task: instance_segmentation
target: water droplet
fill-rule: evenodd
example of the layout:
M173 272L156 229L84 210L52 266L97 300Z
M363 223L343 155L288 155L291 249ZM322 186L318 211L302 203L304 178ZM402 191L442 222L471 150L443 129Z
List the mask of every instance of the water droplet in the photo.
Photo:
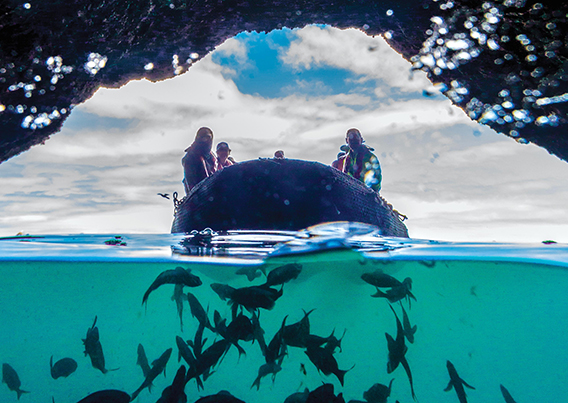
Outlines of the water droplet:
M386 11L386 15L388 16L392 16L394 13L392 9L390 9Z
M471 46L470 45L467 41L463 40L449 40L445 43L446 47L452 50L460 50L467 49Z
M549 118L545 116L541 116L536 119L536 123L537 125L541 125L548 124L549 122Z
M31 9L31 4L29 3L25 3L23 6L24 8L28 10Z
M432 22L438 25L442 25L444 22L443 18L442 18L438 16L435 16L431 18L431 20Z
M492 50L497 50L501 47L500 46L496 40L492 38L487 41L487 43L488 47Z

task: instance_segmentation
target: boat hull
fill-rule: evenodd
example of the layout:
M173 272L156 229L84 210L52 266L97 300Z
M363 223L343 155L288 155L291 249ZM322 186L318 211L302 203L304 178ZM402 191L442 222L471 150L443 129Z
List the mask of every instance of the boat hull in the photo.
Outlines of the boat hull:
M176 204L171 233L182 233L209 228L217 231L232 230L300 230L323 222L346 221L367 223L379 227L383 236L408 237L408 231L399 214L376 192L368 188L361 182L329 166L316 162L288 159L259 159L239 163L217 172L194 187L189 195Z

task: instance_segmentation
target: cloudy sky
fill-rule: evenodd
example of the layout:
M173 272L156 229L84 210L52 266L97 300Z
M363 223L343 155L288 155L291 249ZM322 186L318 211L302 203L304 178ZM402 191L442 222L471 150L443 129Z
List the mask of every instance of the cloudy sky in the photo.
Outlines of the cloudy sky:
M283 149L287 157L319 161L328 164L335 159L348 128L358 127L381 161L383 172L382 195L409 219L407 223L411 237L455 241L491 241L538 242L549 239L568 243L568 165L534 145L523 145L472 121L435 89L421 73L410 74L410 66L379 37L372 38L357 30L341 30L311 25L301 30L242 34L230 40L176 78L158 83L137 80L118 89L100 89L89 101L75 107L61 131L44 144L0 165L0 236L10 236L20 232L34 234L107 233L169 233L174 208L171 201L158 196L158 192L183 195L181 157L200 126L210 126L217 141L228 141L238 161L272 156L276 149Z

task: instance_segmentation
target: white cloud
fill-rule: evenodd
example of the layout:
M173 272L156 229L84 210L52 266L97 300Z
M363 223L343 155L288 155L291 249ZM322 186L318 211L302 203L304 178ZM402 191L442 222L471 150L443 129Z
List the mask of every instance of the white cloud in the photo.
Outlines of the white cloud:
M371 37L357 29L352 29L341 30L336 28L316 26L308 26L301 30L294 31L299 39L293 41L289 49L280 55L281 61L297 69L309 69L315 66L330 66L351 71L362 76L362 80L376 79L381 80L387 85L398 88L404 92L422 91L422 89L431 87L431 83L423 72L410 73L410 64L392 49L381 36Z
M378 103L365 94L353 93L324 96L291 95L272 99L242 94L233 81L223 77L223 70L207 56L180 77L155 84L145 81L130 82L119 90L101 89L89 101L75 109L101 118L128 119L136 122L123 128L81 127L81 121L70 124L46 143L0 165L0 235L12 235L20 231L31 233L118 232L169 232L172 218L172 203L155 194L179 192L183 196L181 157L201 125L214 129L216 141L228 141L238 161L272 156L275 150L284 149L287 156L329 163L334 160L348 128L359 127L369 145L375 148L383 169L383 196L399 210L411 218L407 222L412 237L463 240L532 240L553 239L568 242L565 228L568 223L562 210L568 201L568 165L534 146L522 146L473 122L447 100L436 97ZM334 62L373 79L378 78L410 91L417 82L407 83L408 63L389 67L389 63L402 59L396 54L388 55L383 41L354 30L343 31L308 27L297 32L301 40L294 44L288 57L298 57L297 66ZM226 42L220 49L243 58L245 53L236 40ZM336 49L348 49L353 54L335 55L324 52L334 40ZM387 86L377 88L376 92L390 93ZM371 53L367 47L382 43Z

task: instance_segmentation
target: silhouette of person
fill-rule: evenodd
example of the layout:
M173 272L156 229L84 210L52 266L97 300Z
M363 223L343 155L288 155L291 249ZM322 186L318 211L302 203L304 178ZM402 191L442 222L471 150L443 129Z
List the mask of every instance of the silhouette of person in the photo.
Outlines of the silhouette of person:
M186 196L190 192L192 188L204 179L215 172L216 156L211 152L213 141L213 133L211 129L207 127L201 127L197 132L193 143L185 150L186 154L182 159L182 164L184 168L184 180L183 180Z
M216 147L216 155L217 153L216 162L216 170L220 170L224 168L235 164L236 163L232 156L230 156L231 149L229 147L228 143L224 142L219 142Z

